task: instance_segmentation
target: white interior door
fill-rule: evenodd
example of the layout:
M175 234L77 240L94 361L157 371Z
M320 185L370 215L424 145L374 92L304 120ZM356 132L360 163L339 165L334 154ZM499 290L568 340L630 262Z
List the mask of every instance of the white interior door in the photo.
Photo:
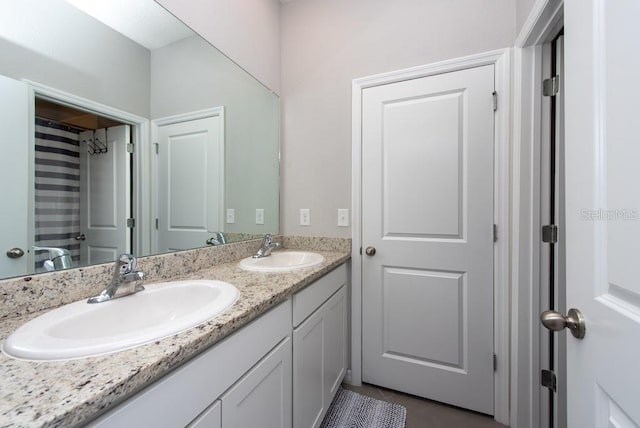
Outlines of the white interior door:
M484 66L365 89L363 93L362 154L362 247L376 247L375 255L363 255L363 381L489 414L493 413L493 204L494 116L492 101L494 86L494 66Z
M30 128L29 123L28 88L26 84L0 75L0 153L0 194L2 198L0 205L0 277L7 277L28 274L34 267L29 268L27 254L29 249L28 230L28 197L29 179L28 174L32 170L29 164L29 147L31 140L29 133ZM24 253L21 257L13 258L6 252L16 248Z
M80 230L85 239L81 242L80 261L81 265L115 261L119 254L130 252L130 234L126 222L130 212L130 170L129 165L130 155L127 151L127 145L131 140L129 124L109 128L80 133ZM88 146L88 141L95 147L107 146L107 152L91 154L92 148Z
M222 215L224 180L224 152L222 134L223 123L220 116L215 116L158 126L158 252L175 251L204 246L213 233L223 231Z
M636 83L640 72L640 56L638 52L640 4L637 0L565 0L565 6L566 146L567 308L579 308L586 320L586 336L581 341L567 333L568 426L573 428L598 427L636 427L640 426L640 313L640 280L636 270L640 253L640 166L640 119L640 86Z

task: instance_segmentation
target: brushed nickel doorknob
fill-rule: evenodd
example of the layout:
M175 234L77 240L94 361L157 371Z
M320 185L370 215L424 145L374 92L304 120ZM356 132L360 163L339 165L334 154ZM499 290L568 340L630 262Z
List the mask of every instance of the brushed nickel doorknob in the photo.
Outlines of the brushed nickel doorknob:
M566 317L555 311L544 311L540 316L541 323L548 329L552 331L560 331L567 327L575 338L581 339L585 337L586 331L586 327L584 318L578 309L573 308L568 311L568 313Z
M77 236L76 235L75 240L81 241L85 241L86 239L86 238L85 234L81 234Z
M376 254L376 250L375 247L371 246L370 246L365 249L365 254L369 256L372 256Z
M22 249L18 248L12 248L6 252L7 257L14 259L22 257L24 255L24 251Z

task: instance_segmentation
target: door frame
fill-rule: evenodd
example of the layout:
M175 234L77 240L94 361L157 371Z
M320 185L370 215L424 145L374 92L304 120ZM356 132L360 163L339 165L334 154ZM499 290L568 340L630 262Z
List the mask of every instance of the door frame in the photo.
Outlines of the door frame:
M219 136L220 141L218 157L219 161L218 167L222 177L219 184L219 232L223 231L225 215L225 202L226 198L225 185L225 162L226 148L225 131L226 127L225 120L225 110L224 105L210 108L168 116L151 120L151 139L155 145L158 141L158 128L162 126L174 124L212 117L219 117L220 121ZM159 210L158 203L158 180L155 179L159 168L157 152L154 148L154 155L152 156L151 169L150 173L152 178L151 195L151 214L149 218L158 219ZM158 238L158 230L153 226L151 236L151 247L155 253L157 252Z
M149 119L75 95L24 78L29 88L29 131L30 139L29 143L30 151L29 156L33 160L35 143L35 98L39 97L59 104L87 111L128 124L132 126L131 134L132 140L135 144L135 153L150 153L149 130ZM150 189L148 185L150 174L150 156L134 156L134 171L132 171L131 178L134 182L131 197L133 201L131 206L134 218L151 218L150 207ZM132 250L135 254L150 254L150 243L151 227L150 222L142 222L138 221L133 233ZM30 162L29 169L29 200L33 201L35 196L34 175L34 165ZM34 205L32 203L28 213L28 221L30 225L34 225L35 217ZM29 247L33 245L33 230L29 232ZM29 259L29 263L33 264L33 260Z
M540 175L541 164L540 143L542 128L542 112L543 46L559 31L563 23L563 0L536 0L528 17L514 44L513 99L512 207L511 282L512 286L511 325L511 411L510 426L532 428L541 426L540 379L540 325L539 321L540 307L540 279L541 221L538 206L541 200Z
M361 240L362 211L361 207L362 187L361 179L362 169L362 99L364 89L376 86L487 65L495 65L495 87L498 107L495 113L494 134L494 222L498 227L498 238L494 246L494 351L497 363L494 378L494 419L506 425L509 421L509 376L510 368L509 345L509 311L510 307L509 276L510 208L509 204L510 182L510 149L509 145L510 131L510 49L502 49L464 57L356 79L352 83L352 224L351 283L351 345L350 366L345 381L354 385L360 385L362 381L362 269Z

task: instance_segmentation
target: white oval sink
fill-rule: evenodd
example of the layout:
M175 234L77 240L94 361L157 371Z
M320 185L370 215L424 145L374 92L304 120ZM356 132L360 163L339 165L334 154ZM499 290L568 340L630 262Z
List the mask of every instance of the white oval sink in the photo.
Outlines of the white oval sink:
M253 258L251 257L241 260L239 264L241 268L249 271L266 272L282 272L315 266L323 262L325 258L321 255L316 253L300 251L280 251L272 252L270 256L259 258Z
M226 310L237 300L239 293L235 286L225 282L212 280L187 280L145 285L145 290L102 303L88 304L85 300L72 303L50 311L24 324L8 337L2 345L3 352L13 358L32 360L65 360L104 354L131 348L181 332L202 323Z

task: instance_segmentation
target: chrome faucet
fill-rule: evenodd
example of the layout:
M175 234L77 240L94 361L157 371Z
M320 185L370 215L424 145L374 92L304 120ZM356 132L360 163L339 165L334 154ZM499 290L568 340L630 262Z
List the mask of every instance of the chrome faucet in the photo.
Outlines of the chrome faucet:
M220 245L227 244L226 239L223 233L221 232L216 232L214 237L211 238L206 241L206 244L215 246Z
M67 269L72 267L72 260L70 252L67 249L55 247L49 247L33 246L32 248L36 251L48 251L49 255L49 259L44 262L43 266L47 271L51 271L63 269Z
M271 252L274 248L279 248L281 244L272 241L272 237L270 234L266 234L263 238L260 248L257 250L256 254L251 257L256 258L260 258L269 256Z
M117 260L114 268L113 275L110 285L99 294L88 299L87 303L98 303L108 301L144 290L144 287L137 282L142 280L147 276L144 272L136 270L137 259L132 254L121 254Z

